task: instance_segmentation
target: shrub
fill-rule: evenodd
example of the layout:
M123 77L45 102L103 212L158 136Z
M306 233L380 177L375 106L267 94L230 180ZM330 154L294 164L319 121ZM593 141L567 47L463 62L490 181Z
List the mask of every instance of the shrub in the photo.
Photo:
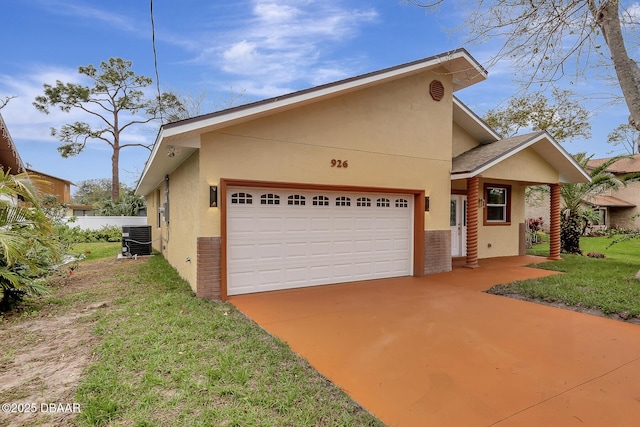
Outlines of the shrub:
M121 240L122 231L120 227L114 225L110 226L104 226L98 230L84 230L79 227L71 227L66 224L57 225L57 231L59 236L70 244L83 243L108 242L116 242Z
M541 231L544 221L542 217L537 217L539 218L529 218L528 221L528 226L529 230L534 231Z

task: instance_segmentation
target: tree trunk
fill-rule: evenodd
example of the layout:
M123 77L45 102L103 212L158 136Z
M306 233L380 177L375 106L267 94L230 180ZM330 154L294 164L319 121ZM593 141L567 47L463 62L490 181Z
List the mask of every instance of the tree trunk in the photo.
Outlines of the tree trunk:
M589 5L596 22L602 32L609 49L621 90L624 97L630 113L629 124L640 131L640 68L636 62L630 58L625 47L623 35L621 29L619 9L619 0L604 0L601 5L597 7L594 0L590 0Z
M120 188L119 181L119 147L114 147L112 157L112 181L111 192L112 200L115 201L119 199L119 192Z
M578 254L582 255L582 252L580 248L581 224L580 217L574 214L570 214L568 217L563 215L561 222L561 250L563 253Z

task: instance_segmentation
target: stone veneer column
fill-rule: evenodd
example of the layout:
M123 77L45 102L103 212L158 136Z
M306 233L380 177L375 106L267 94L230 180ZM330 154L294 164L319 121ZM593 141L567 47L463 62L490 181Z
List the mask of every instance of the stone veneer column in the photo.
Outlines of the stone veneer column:
M561 228L560 205L560 184L550 184L549 186L551 191L550 200L550 250L548 259L555 260L560 260L561 242L560 232Z
M469 268L478 268L478 212L479 190L479 178L476 176L467 179L467 242L466 247L467 253L465 266Z

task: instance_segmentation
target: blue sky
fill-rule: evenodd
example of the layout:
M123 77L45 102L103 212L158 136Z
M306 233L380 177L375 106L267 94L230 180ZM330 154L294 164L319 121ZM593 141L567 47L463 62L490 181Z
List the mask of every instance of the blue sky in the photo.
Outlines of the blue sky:
M191 96L206 95L201 114L216 110L238 95L235 105L275 96L430 56L463 46L483 65L498 50L497 45L462 45L461 36L449 31L464 21L464 9L451 0L435 12L430 14L401 0L373 0L365 2L351 0L240 0L231 2L215 0L155 0L153 5L160 88ZM155 78L149 0L3 0L0 32L3 48L0 57L0 97L17 95L1 112L23 160L33 169L75 182L111 176L110 147L100 142L90 143L84 153L65 160L57 152L58 142L48 130L78 120L86 120L86 116L52 110L49 116L39 112L32 106L33 99L42 93L42 83L80 82L76 67L117 57L132 60L135 72ZM508 99L518 89L505 63L489 69L489 80L456 93L458 97L480 115ZM606 142L607 134L619 124L626 122L628 113L624 105L602 108L602 101L591 101L587 106L593 110L592 139L564 144L569 152L586 151L603 158L613 149ZM121 181L134 186L148 156L148 150L128 147L121 152ZM159 128L155 125L133 129L122 136L125 142L152 142ZM594 79L578 89L593 93L601 90L602 83Z

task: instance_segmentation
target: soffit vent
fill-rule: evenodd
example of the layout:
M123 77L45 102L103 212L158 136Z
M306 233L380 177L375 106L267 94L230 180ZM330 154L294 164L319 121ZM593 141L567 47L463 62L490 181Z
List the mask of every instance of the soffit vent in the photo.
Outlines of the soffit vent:
M443 99L444 95L444 87L442 83L439 80L435 80L430 83L430 94L432 98L436 101L440 101Z

